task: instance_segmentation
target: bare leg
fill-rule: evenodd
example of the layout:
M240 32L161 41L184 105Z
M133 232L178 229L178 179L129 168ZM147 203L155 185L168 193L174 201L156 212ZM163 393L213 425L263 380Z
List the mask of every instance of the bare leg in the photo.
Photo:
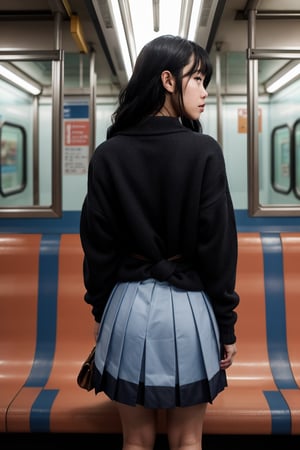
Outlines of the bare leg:
M189 407L177 408L171 409L167 411L167 431L170 448L170 450L202 450L202 440L203 424L207 403Z
M122 425L123 435L123 450L152 450L154 447L156 436L156 410L151 409L147 409L141 406L134 407L119 403L116 403L119 413Z

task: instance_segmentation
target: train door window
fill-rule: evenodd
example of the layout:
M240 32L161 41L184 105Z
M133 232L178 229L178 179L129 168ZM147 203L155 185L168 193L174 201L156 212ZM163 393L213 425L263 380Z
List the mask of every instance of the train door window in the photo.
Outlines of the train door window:
M293 151L294 171L294 191L295 195L299 200L300 198L300 119L296 120L293 126Z
M251 216L300 216L300 205L299 201L300 185L300 170L296 167L300 159L299 152L295 148L299 141L299 132L296 126L291 134L292 126L299 117L300 85L300 49L294 47L295 42L294 37L299 28L299 17L293 13L290 17L286 10L270 11L271 15L265 14L263 19L270 19L273 26L278 27L278 21L282 20L282 27L290 32L278 34L279 39L274 39L274 33L268 33L263 21L257 21L259 14L254 2L247 12L248 30L247 69L248 152L248 209ZM260 133L257 112L259 107L263 107L262 129ZM287 39L282 43L282 35ZM292 18L297 20L286 20Z
M35 51L17 51L0 51L0 106L1 140L0 193L0 217L60 217L62 213L62 133L63 111L63 50Z
M289 126L287 124L281 125L274 128L271 135L271 179L272 185L274 190L283 194L288 194L291 190L292 186L291 173L291 134Z
M277 90L269 90L271 83L279 79L279 74L284 74L290 66L299 60L300 53L295 51L287 52L288 60L284 51L275 51L268 54L268 50L250 50L248 64L248 144L249 156L248 177L249 183L248 202L250 214L254 216L300 216L300 123L293 128L294 124L298 117L300 94L300 79L297 78L282 86ZM262 112L261 124L257 112L260 108Z
M0 164L0 194L5 197L11 195L21 192L25 189L26 183L26 132L24 127L8 122L3 122L0 128L0 141L1 145Z

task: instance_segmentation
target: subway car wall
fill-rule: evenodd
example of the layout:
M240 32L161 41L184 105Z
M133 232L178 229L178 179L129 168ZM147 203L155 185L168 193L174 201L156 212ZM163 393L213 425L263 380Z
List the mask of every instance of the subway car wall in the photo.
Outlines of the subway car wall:
M86 191L87 172L89 159L88 144L88 97L69 96L64 98L64 131L62 153L62 196L63 214L71 212L78 217ZM300 80L271 97L264 96L259 99L259 186L261 198L266 202L286 204L299 201L292 190L288 193L276 191L272 185L271 174L272 130L285 125L291 130L299 118ZM233 202L238 217L248 217L247 210L248 199L247 164L247 97L241 96L224 96L222 100L222 144ZM0 197L0 205L32 205L32 166L33 104L32 97L7 83L0 81L0 91L2 108L0 120L12 123L16 122L25 129L27 140L27 182L24 191L8 197ZM50 162L51 152L51 100L44 98L38 105L39 136L40 202L46 205L50 203L51 179ZM111 116L117 104L117 97L97 98L96 105L95 132L95 148L106 138L106 130L111 121ZM217 139L216 100L213 96L208 98L206 109L201 118L204 133L209 134ZM284 177L288 177L289 156L284 148L278 162L279 166L277 170ZM298 219L294 218L292 226L298 226ZM72 135L68 132L69 128L73 130Z
M32 96L6 82L0 80L0 96L1 100L0 119L1 123L15 124L24 128L26 135L26 143L27 157L28 161L33 161L33 156L32 152L33 146L32 140L33 136L33 101ZM11 158L16 158L15 154L16 150L13 145L13 137L3 140L3 135L1 132L1 185L4 191L8 188L12 179L16 175L14 171L15 163ZM27 164L27 182L25 188L22 192L7 197L0 195L0 206L4 207L8 205L32 204L32 184L33 177L32 168L32 164ZM49 150L45 144L44 149L44 156L50 155ZM47 159L44 163L46 167ZM47 179L46 173L44 178Z
M86 180L88 161L88 98L68 97L65 100L65 111L71 110L71 118L65 114L64 135L64 145L62 150L63 170L63 211L79 211L86 191ZM271 135L274 128L285 124L291 129L300 116L299 106L300 98L300 81L298 81L270 99L268 97L261 99L259 107L259 138L260 152L259 156L260 178L260 191L265 202L289 203L294 200L294 195L291 191L286 195L275 191L271 184ZM223 139L223 150L235 209L246 210L248 198L247 185L247 129L246 120L247 100L245 96L224 97L222 105ZM0 81L0 92L2 106L0 120L12 123L16 122L26 130L27 141L28 161L33 161L32 148L32 132L33 124L31 119L33 105L31 96L4 82ZM49 187L51 183L50 163L51 123L51 104L47 99L39 104L39 140L40 156L39 160L41 178L40 194L41 204L49 204ZM106 138L106 130L110 123L112 114L115 109L117 98L98 98L96 107L95 136L96 147ZM32 203L32 165L30 162L27 166L27 185L24 191L8 198L0 198L1 206L10 205L26 205ZM204 133L209 134L217 139L216 120L216 100L212 98L207 101L206 109L201 118ZM75 127L78 123L77 134L69 138L67 129ZM281 163L283 175L286 171L288 162L283 154Z

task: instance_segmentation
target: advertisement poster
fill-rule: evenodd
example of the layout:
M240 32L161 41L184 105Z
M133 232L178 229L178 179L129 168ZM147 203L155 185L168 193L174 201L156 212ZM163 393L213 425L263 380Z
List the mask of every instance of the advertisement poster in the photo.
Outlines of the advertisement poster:
M247 133L247 108L238 108L238 133ZM262 112L261 108L258 108L258 132L261 133L262 131Z
M87 104L72 104L64 106L64 175L79 175L86 174L88 169L89 155L89 113Z

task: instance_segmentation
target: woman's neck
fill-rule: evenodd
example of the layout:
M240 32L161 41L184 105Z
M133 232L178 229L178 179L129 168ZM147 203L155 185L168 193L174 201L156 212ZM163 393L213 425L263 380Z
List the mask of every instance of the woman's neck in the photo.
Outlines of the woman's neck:
M163 105L163 106L158 112L156 115L158 116L171 117L177 117L177 115L173 109L174 108L170 108L165 105Z

